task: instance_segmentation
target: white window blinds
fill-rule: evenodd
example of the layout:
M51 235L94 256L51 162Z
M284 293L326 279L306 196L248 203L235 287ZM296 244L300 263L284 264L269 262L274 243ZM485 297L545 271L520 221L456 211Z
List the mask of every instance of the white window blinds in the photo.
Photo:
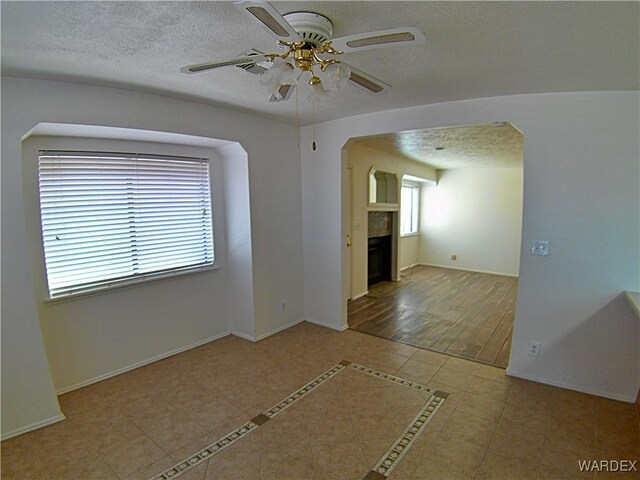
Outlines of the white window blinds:
M120 283L211 266L214 260L209 167L209 160L133 154L77 152L41 151L39 158L40 205L45 261L50 298L55 298L105 287Z

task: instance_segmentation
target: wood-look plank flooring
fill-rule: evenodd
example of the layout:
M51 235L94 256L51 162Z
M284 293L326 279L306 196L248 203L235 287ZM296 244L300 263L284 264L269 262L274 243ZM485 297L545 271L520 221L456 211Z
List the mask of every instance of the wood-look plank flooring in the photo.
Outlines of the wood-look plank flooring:
M417 266L403 272L400 282L381 282L370 287L368 295L348 303L348 324L351 329L423 348L506 368L510 350L517 289L517 278L504 276L422 266Z

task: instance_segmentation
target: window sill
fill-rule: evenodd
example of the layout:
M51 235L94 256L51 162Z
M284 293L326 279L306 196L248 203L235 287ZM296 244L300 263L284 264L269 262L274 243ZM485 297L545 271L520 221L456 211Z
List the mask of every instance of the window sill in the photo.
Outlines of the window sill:
M152 274L148 276L96 287L51 298L49 297L44 299L44 304L56 304L92 296L107 294L117 290L142 286L158 282L180 277L208 272L220 269L219 264L214 264L209 266L168 273L161 273L156 275Z
M412 233L401 234L401 238L410 237L419 236L420 234L420 232L410 232Z

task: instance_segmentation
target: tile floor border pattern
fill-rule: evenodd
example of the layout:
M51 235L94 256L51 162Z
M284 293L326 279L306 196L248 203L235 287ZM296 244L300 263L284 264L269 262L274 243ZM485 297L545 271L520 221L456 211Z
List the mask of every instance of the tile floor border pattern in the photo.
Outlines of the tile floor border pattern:
M386 478L397 465L404 456L430 420L447 398L448 393L441 391L433 391L424 385L414 382L364 366L349 361L343 360L327 371L319 376L266 411L258 415L246 423L199 451L162 472L154 476L149 480L165 480L174 479L178 477L232 445L298 401L345 368L351 368L359 372L427 393L433 393L425 405L411 423L376 464L365 478Z
M356 363L348 362L343 363L343 364L360 372L398 384L405 386L428 393L433 391L424 385L401 378L396 376L373 369Z
M183 460L166 470L152 477L151 480L166 480L176 478L217 454L226 448L232 445L269 420L305 396L327 380L335 375L340 371L346 367L342 364L338 364L333 367L275 405L265 412L253 418L253 419L194 454Z
M414 441L417 439L433 416L444 402L448 394L444 392L437 391L429 400L405 430L375 465L372 470L365 478L365 480L372 480L378 478L387 478L406 454Z

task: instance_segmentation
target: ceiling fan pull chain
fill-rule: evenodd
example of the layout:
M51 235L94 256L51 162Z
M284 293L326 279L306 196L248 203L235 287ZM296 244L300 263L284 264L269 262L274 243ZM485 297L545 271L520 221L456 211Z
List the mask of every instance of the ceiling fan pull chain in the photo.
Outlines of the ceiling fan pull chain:
M299 133L300 131L300 125L299 104L299 93L300 87L298 87L295 92L296 110L296 126ZM298 140L298 147L300 147L300 143Z
M317 146L316 148L315 127L315 90L314 85L311 85L312 97L312 150L316 152Z

